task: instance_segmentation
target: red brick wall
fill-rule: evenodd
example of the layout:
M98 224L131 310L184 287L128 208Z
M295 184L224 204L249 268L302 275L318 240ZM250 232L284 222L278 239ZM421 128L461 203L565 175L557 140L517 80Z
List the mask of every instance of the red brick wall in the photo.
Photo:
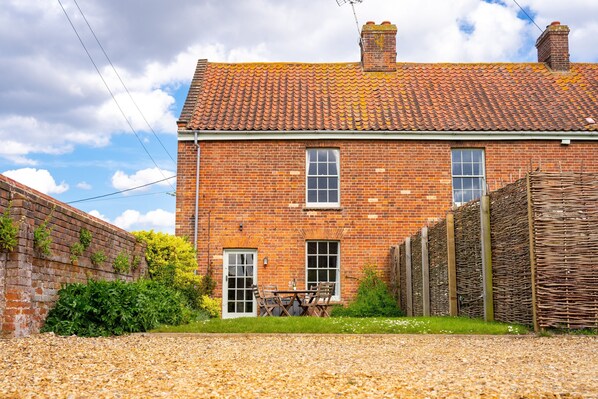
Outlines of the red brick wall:
M0 253L0 335L25 336L39 331L50 309L57 299L57 292L64 283L85 282L88 278L110 280L119 279L132 280L145 273L147 268L143 254L144 249L131 234L0 175L0 212L4 212L10 201L10 215L14 221L20 221L17 248L9 253ZM53 240L51 247L52 254L46 257L38 253L33 244L33 231L50 215L48 226L52 228L51 236ZM141 259L141 263L137 269L126 275L115 274L112 264L115 258L122 251L128 253L131 260L135 254ZM84 227L92 233L92 241L90 247L73 263L70 258L70 246L79 240L79 231ZM103 265L95 266L90 262L90 254L101 249L108 258Z
M486 175L491 190L507 184L524 175L530 166L547 171L582 170L598 172L598 143L573 142L570 146L562 146L559 141L466 142L432 141L299 141L263 141L201 142L201 150L198 255L201 272L211 266L220 292L223 248L250 248L258 250L258 280L261 285L271 283L286 287L289 280L296 277L301 288L305 283L305 240L310 239L339 239L341 244L341 278L342 300L348 300L354 297L363 265L376 264L387 280L389 272L389 248L434 219L443 218L452 205L451 162L451 148L475 147L485 149ZM305 149L315 147L340 148L340 177L341 206L340 210L311 210L305 208ZM176 234L193 237L196 147L191 142L179 142ZM266 255L270 264L265 268L261 262ZM243 223L243 232L239 231L239 223Z

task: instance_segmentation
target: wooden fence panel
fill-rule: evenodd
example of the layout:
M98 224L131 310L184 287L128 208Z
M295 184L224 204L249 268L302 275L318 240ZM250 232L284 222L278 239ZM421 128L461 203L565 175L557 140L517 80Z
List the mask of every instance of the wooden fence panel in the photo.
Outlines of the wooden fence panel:
M431 315L449 315L448 269L447 256L447 246L446 219L429 228L429 247L428 245L429 257L430 287L430 305Z
M400 293L399 291L400 299L400 306L404 313L407 314L407 285L406 262L406 247L404 242L399 245L399 281Z
M536 263L537 311L538 323L540 327L583 328L598 328L598 173L534 173L530 176L531 184Z
M483 299L483 287L480 230L480 203L477 201L462 206L455 210L454 214L455 228L455 239L457 290L459 315L475 318L483 318L484 314Z
M422 262L421 239L421 231L417 235L413 237L411 244L412 252L411 251L412 261L412 289L413 311L414 316L423 316L423 291Z
M531 270L529 259L529 234L527 208L527 197L526 180L522 179L490 194L490 206L492 246L492 262L494 305L494 314L497 321L529 325L533 324L532 315Z

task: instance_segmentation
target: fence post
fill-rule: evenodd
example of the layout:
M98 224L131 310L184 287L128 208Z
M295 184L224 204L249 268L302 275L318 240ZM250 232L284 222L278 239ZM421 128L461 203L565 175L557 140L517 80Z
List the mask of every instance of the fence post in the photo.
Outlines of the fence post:
M400 249L400 245L397 245L395 251L395 269L396 285L397 299L396 297L398 307L402 309L401 296L401 279L400 260L401 256Z
M407 305L406 303L407 316L413 316L412 293L412 270L411 247L411 237L407 237L405 241L406 255L406 297Z
M530 258L532 302L532 314L534 331L537 333L540 331L538 322L537 313L536 283L536 275L535 252L535 242L534 235L532 198L531 187L531 180L529 172L526 177L527 189L528 220L529 236L529 248Z
M456 269L455 239L454 230L454 216L452 213L448 213L446 218L447 232L447 252L448 274L449 305L449 316L457 316L458 314L457 292Z
M494 321L493 296L492 273L491 231L490 230L490 200L488 195L483 195L480 200L481 232L482 269L483 287L484 317L484 321Z
M429 267L428 244L428 227L423 227L421 231L422 241L421 240L422 262L422 304L423 316L430 316L430 296L429 273Z

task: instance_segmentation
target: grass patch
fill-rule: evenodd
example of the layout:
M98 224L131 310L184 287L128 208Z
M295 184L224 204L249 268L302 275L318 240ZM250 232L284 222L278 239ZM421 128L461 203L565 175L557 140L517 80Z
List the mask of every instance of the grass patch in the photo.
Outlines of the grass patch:
M178 326L161 326L151 332L188 333L306 333L329 334L488 334L493 335L516 334L526 334L530 331L525 326L493 322L489 323L479 320L460 317L412 317L390 318L351 318L339 317L327 318L305 317L273 317L249 318L225 319L211 319Z

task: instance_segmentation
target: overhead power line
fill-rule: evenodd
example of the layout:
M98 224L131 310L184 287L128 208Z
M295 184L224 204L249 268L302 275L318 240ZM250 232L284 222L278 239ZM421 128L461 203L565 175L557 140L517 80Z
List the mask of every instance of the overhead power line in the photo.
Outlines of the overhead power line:
M76 35L79 41L98 74L112 98L121 114L125 120L130 129L134 134L137 139L141 145L143 149L152 162L158 169L161 175L165 177L161 169L151 155L136 131L127 117L124 111L116 99L115 95L110 88L102 74L94 60L86 46L78 32L62 3L61 0L57 0L61 7L69 23ZM174 186L169 182L169 184L173 190L175 190ZM168 180L166 177L164 180Z
M146 187L156 184L172 179L176 177L176 175L156 181L142 185L127 189L122 190L115 192L87 198L66 202L66 204L72 204L77 203L94 200L111 196L127 192Z
M176 162L164 145L148 121L133 97L111 60L94 31L78 3L77 0L73 0L78 9L92 34L97 43L118 79L128 95L131 101L134 105L144 121L159 143L163 149L173 162L176 166Z
M537 24L534 20L525 10L516 0L513 0L513 1L527 17L540 31L540 32L544 32L543 31Z

